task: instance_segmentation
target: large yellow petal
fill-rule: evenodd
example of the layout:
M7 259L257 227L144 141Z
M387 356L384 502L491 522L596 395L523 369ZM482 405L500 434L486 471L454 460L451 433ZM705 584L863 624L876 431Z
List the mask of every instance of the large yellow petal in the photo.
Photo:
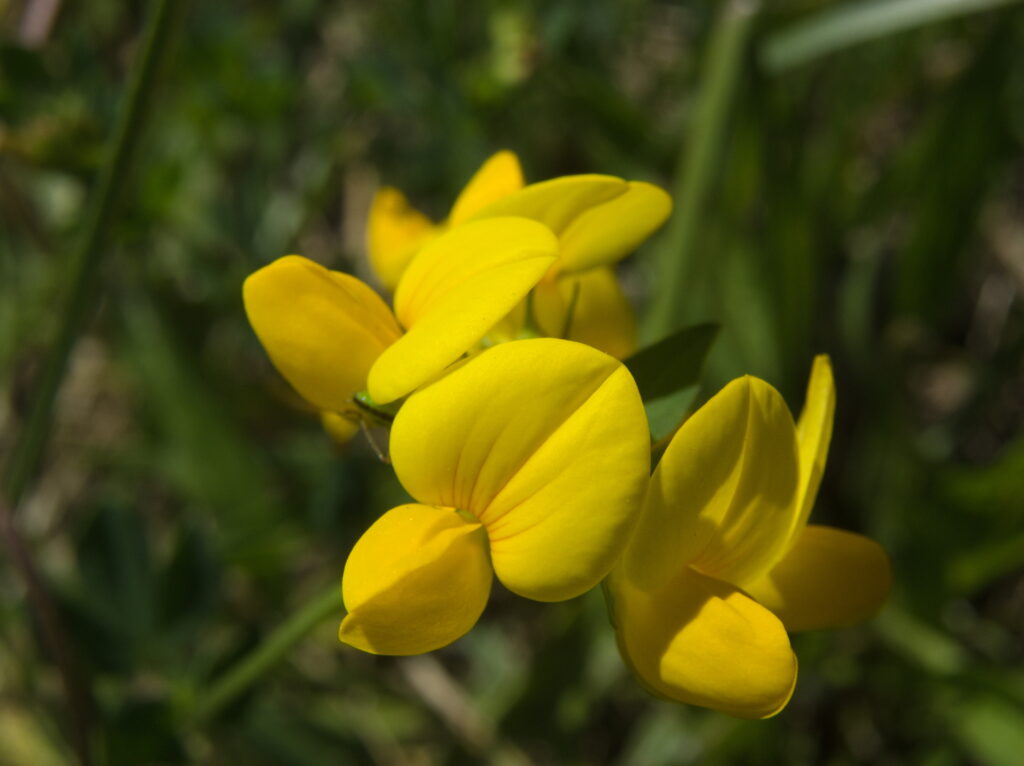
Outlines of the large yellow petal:
M793 542L811 514L824 471L832 432L835 404L835 388L830 361L828 355L818 355L814 361L807 388L804 406L797 423L801 477L798 501L799 512L796 526L793 531Z
M348 612L339 629L339 640L374 654L407 655L428 652L453 642L471 629L484 609L490 592L492 573L487 554L487 537L482 525L466 521L452 509L410 504L391 509L374 523L357 542L346 563L342 583L343 598Z
M556 339L534 339L501 344L482 353L455 371L407 399L393 423L390 446L393 465L402 484L418 501L468 510L487 527L495 572L509 590L542 601L569 599L592 587L609 571L633 524L649 473L649 441L642 403L629 371L611 357L584 345Z
M368 382L370 396L379 403L392 402L433 378L468 350L513 309L542 277L555 259L557 243L551 231L542 225L523 218L497 218L460 225L427 245L409 265L399 285L395 298L396 314L408 332L381 355L370 372Z
M784 627L771 612L728 583L711 578L685 566L659 589L648 592L635 587L617 566L609 581L612 612L621 654L640 682L651 692L671 700L708 707L743 718L763 718L776 714L786 705L795 686L798 666Z
M615 263L631 253L665 222L672 209L671 198L665 191L649 183L630 181L624 194L582 212L561 234L559 268L563 271L578 271Z
M281 258L249 276L242 287L245 307L251 325L275 366L300 395L322 411L340 412L350 410L352 394L364 389L370 368L383 351L399 337L401 331L388 307L370 287L354 277L326 269L312 261L295 255Z
M535 290L533 303L536 320L544 334L553 337L564 337L595 347L621 360L634 352L636 342L636 318L632 307L622 291L613 269L597 268L591 270L542 281ZM567 322L567 315L571 309L571 319ZM563 334L568 324L569 334Z
M529 185L492 203L477 211L471 218L480 219L504 216L522 216L542 223L560 236L581 214L590 209L626 193L630 184L619 178L593 174L561 177Z
M511 151L503 150L496 153L486 160L459 195L453 206L448 220L451 225L462 223L485 206L523 188L524 182L522 170L517 156Z
M892 576L889 558L880 545L864 536L825 526L809 525L802 529L790 551L766 576L746 586L748 593L776 614L790 631L814 630L852 625L870 617L880 608L890 591Z
M424 215L411 206L402 192L392 187L382 187L376 194L371 205L367 225L367 248L371 265L378 279L390 292L395 289L404 270L419 248L435 235L435 225Z
M626 552L625 563L629 576L650 589L675 574L680 565L688 563L703 573L738 585L765 574L783 554L796 514L795 501L798 477L796 436L792 418L780 394L766 382L747 375L731 382L682 425L668 446L652 478L638 526Z

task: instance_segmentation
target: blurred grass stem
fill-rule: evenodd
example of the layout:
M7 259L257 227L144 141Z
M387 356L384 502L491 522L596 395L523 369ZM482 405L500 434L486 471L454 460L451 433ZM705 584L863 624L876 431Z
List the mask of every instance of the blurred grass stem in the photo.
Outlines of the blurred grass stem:
M705 74L700 84L694 119L685 146L673 191L676 208L657 252L659 278L656 285L646 334L649 339L659 339L679 327L685 318L683 309L694 304L691 300L683 300L683 296L693 297L705 287L699 275L702 267L697 255L698 236L706 204L715 183L727 135L726 123L736 94L743 59L760 3L745 0L732 0L721 12L709 43L703 68Z
M340 585L333 581L329 588L275 630L253 651L232 668L201 697L193 712L193 720L200 722L211 718L242 694L260 678L284 658L293 647L331 616L337 616L344 609Z
M3 475L3 492L12 508L16 508L23 492L35 473L52 424L55 401L77 338L87 321L97 298L97 279L103 254L110 251L107 234L128 177L129 169L149 112L160 67L178 22L183 16L188 0L158 0L146 24L141 51L132 73L127 93L122 105L109 156L101 171L85 224L84 231L69 265L70 289L56 338L53 343L21 434Z
M920 26L1011 4L1020 0L872 0L865 2L852 2L830 7L772 35L761 47L760 56L765 69L774 74L779 74L853 45L887 36Z

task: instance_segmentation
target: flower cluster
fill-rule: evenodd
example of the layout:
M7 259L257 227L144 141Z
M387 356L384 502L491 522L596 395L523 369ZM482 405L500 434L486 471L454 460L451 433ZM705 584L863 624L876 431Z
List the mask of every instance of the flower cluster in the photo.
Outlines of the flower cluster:
M438 225L411 208L399 190L382 188L372 206L367 245L375 276L394 295L393 310L367 284L292 254L249 276L243 290L248 319L277 369L320 414L334 438L347 439L367 421L390 424L390 455L397 478L415 501L389 510L362 535L345 564L341 587L347 613L339 629L340 641L368 652L400 656L442 648L471 630L485 608L494 577L513 593L538 601L561 601L580 595L603 581L622 656L644 687L660 696L748 717L771 716L787 704L798 667L786 632L850 624L871 615L888 593L890 574L885 552L865 537L807 523L824 467L834 411L834 388L828 358L816 358L803 411L796 424L780 395L766 382L748 376L732 382L680 425L651 476L651 439L639 390L623 359L635 348L635 321L612 268L668 218L669 196L651 184L598 175L569 176L526 186L516 156L502 151L486 161Z

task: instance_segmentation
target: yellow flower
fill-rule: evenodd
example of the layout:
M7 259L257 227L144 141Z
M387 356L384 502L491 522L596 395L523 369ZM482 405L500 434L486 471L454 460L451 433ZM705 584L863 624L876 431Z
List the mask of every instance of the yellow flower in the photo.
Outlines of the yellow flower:
M501 150L484 163L458 197L447 220L437 225L411 207L401 191L387 186L379 191L372 205L367 226L367 246L373 268L383 284L391 290L416 251L440 232L466 222L498 216L520 216L536 220L549 227L559 239L559 257L535 292L533 317L544 334L555 337L565 336L596 347L621 359L633 351L637 322L615 276L613 265L638 247L668 216L672 203L666 192L651 184L602 175L567 176L525 186L517 155ZM525 306L520 306L498 330L496 340L515 338L526 321Z
M796 681L797 663L786 632L847 625L869 617L887 597L891 579L889 560L879 545L860 535L807 523L824 469L834 413L834 386L828 357L815 359L802 414L796 426L779 392L763 381L749 376L733 381L684 423L669 445L652 478L637 528L607 584L621 654L644 686L657 696L713 708L745 718L769 717L787 704Z
M522 218L505 217L470 223L447 232L422 249L406 269L394 298L394 314L373 290L355 277L329 270L297 255L283 257L249 276L242 287L245 306L251 325L275 366L301 396L323 413L324 426L340 439L351 435L359 416L352 397L365 389L378 404L394 402L435 377L472 347L533 288L554 261L558 245L551 231L539 223Z
M432 651L457 639L475 624L487 601L494 575L514 593L539 601L563 601L587 591L608 574L634 522L649 478L649 440L642 402L633 379L623 365L611 357L583 344L556 339L530 339L502 344L485 351L407 399L392 423L391 454L396 475L416 502L387 511L357 542L344 568L342 591L348 613L338 630L341 641L370 653L403 655Z

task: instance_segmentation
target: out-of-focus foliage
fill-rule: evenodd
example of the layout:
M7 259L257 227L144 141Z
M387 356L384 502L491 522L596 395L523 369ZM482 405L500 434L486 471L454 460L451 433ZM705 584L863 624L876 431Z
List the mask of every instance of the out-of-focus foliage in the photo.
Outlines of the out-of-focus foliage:
M679 299L689 320L718 323L699 400L739 373L755 373L778 385L796 410L813 353L831 353L839 389L836 435L814 519L880 539L893 555L897 590L887 611L865 627L798 638L801 677L790 708L768 722L744 722L647 698L620 665L599 593L561 605L532 604L496 592L482 624L453 647L418 659L377 659L341 647L327 623L249 693L201 726L190 715L208 683L340 573L351 544L380 513L405 499L388 469L360 444L336 454L312 414L274 373L244 320L239 287L247 273L290 251L366 277L362 240L366 208L379 181L397 186L437 219L480 161L500 147L519 152L530 180L592 170L671 185L690 158L684 150L718 2L502 2L255 2L194 3L170 59L106 254L98 311L76 347L44 466L16 512L19 529L57 603L94 698L87 716L100 763L565 763L1018 764L1024 745L1024 336L1024 10L1013 4L878 38L777 74L762 66L772 36L830 3L773 1L757 16L698 245L702 264ZM7 1L0 5L0 452L10 453L68 290L67 253L78 235L149 3L61 3L52 29L31 45L24 20L41 1ZM34 766L72 760L63 694L11 566L0 570L0 761ZM657 275L653 251L672 245L663 238L624 266L623 276L641 312Z

